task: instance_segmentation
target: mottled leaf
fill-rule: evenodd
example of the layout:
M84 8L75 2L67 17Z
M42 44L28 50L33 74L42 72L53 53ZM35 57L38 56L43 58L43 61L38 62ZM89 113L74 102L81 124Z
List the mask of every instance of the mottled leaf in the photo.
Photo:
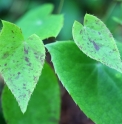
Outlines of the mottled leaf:
M54 72L48 64L45 64L40 77L37 85L29 102L28 108L24 115L22 114L19 108L15 99L8 88L5 85L5 87L2 94L2 106L4 117L7 123L8 124L57 124L59 123L60 113L60 90L57 78Z
M33 9L26 13L23 17L18 20L16 24L20 27L21 27L22 30L25 38L29 37L31 35L34 33L38 35L42 40L47 38L50 37L56 37L60 31L63 25L63 16L61 15L57 15L49 14L52 12L53 6L52 4L44 4L43 6Z
M0 71L7 85L15 97L23 113L26 111L27 105L31 95L35 87L39 77L40 76L44 61L45 57L45 49L43 44L39 37L36 35L35 34L30 36L26 41L24 39L21 30L15 25L11 23L4 21L2 21L3 25L2 32L1 30L0 37Z
M91 59L81 52L74 42L68 41L57 42L52 44L46 45L46 46L51 54L52 61L54 66L54 68L59 78L66 89L72 97L73 98L75 102L80 108L87 116L87 117L92 119L95 123L96 124L121 124L122 122L122 74L113 69L110 68L96 61Z
M84 53L91 58L101 62L102 63L106 65L119 71L120 72L122 72L122 65L119 52L116 45L115 41L112 35L103 22L94 16L87 14L86 13L84 20L84 26L78 22L76 21L74 22L73 29L73 37L75 42L82 52Z

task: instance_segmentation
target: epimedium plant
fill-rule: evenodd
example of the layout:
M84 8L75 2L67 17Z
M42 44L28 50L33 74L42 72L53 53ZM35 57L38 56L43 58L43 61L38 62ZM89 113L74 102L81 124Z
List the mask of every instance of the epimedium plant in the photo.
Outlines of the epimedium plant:
M48 124L57 124L60 116L60 91L57 78L55 74L47 62L44 65L45 57L45 49L42 40L51 36L56 37L60 30L63 24L63 15L52 15L51 13L53 9L53 4L46 4L29 12L25 16L17 21L16 25L2 20L3 26L0 36L0 43L1 49L4 53L1 54L1 72L5 82L8 85L4 87L2 98L2 105L4 116L7 122L11 124L18 123L37 123ZM33 91L32 99L28 100L31 95ZM18 101L21 111L18 106L16 100ZM26 112L27 104L29 107ZM43 66L42 74L40 73ZM6 77L7 73L10 77ZM26 30L24 30L26 24ZM42 29L38 29L39 26ZM36 84L38 85L35 89ZM20 25L21 29L18 27ZM30 25L32 27L29 29ZM31 44L35 44L34 46ZM12 69L11 71L8 69ZM29 105L28 105L28 101L29 101ZM10 105L11 103L11 107L9 107ZM12 96L11 92L13 93ZM36 34L32 35L34 33ZM34 60L37 59L37 61ZM4 63L5 60L5 65ZM10 83L11 80L11 85ZM38 80L38 84L37 83Z
M35 124L33 123L39 124L41 121L41 124L57 124L60 116L60 92L59 88L58 81L55 74L52 69L46 61L45 63L45 46L51 55L51 59L54 66L55 71L63 85L72 97L75 102L86 115L90 118L97 124L116 124L114 123L121 124L122 122L121 116L122 110L121 106L122 102L122 96L121 98L122 90L122 80L121 75L122 69L121 64L122 66L120 55L122 54L121 47L121 43L115 41L112 35L105 25L101 20L94 16L87 13L84 18L84 26L75 20L72 30L73 40L67 41L58 41L44 45L42 41L46 38L51 37L56 37L60 31L63 25L63 15L52 15L53 6L50 3L29 12L15 24L10 23L2 20L3 26L2 30L0 34L0 70L3 77L7 86L5 86L2 95L2 105L4 116L8 124L21 124L26 123Z

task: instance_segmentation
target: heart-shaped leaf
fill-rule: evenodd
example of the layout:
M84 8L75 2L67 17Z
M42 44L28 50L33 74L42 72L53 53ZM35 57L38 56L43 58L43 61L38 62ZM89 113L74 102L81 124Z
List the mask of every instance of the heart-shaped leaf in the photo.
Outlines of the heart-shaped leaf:
M42 40L47 38L50 37L56 37L60 31L63 25L63 15L57 15L49 14L52 12L53 6L52 4L45 4L43 5L32 10L31 10L24 15L23 17L18 20L16 24L20 27L21 27L22 30L25 38L27 38L32 34L34 33L38 35Z
M35 87L41 73L41 69L42 70L45 57L45 49L43 44L39 37L37 35L33 35L31 36L25 41L22 34L21 30L15 25L11 23L4 21L2 21L3 25L3 28L0 34L0 71L7 85L15 97L23 113L25 112L31 95Z
M89 56L91 58L101 62L102 63L106 65L119 71L120 72L122 72L122 63L120 57L119 51L118 50L114 39L112 35L103 22L94 16L92 15L86 14L84 20L84 26L79 23L80 22L75 21L73 27L73 37L75 42L82 52Z
M85 114L95 122L95 124L121 124L122 122L122 74L117 71L106 66L96 61L91 59L81 52L74 42L70 41L61 41L63 42L58 42L47 45L46 46L51 54L52 62L53 62L54 68L59 78L66 89L67 90L74 100Z
M19 108L15 99L11 93L5 85L5 87L2 93L2 108L5 120L7 121L7 124L58 124L60 116L60 90L57 78L54 72L51 68L46 62L45 64L40 77L37 85L29 102L28 108L24 115L22 114Z

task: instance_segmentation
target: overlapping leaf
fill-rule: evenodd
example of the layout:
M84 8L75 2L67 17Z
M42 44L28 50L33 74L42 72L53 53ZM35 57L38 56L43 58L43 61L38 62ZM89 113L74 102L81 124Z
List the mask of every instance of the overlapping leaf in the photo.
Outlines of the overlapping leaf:
M103 22L94 16L87 14L86 13L84 20L84 26L78 22L76 21L73 26L73 36L74 40L77 45L82 51L83 52L87 55L93 59L97 60L106 65L119 71L120 72L122 72L122 63L120 57L119 51L118 50L114 39L112 35Z
M7 122L7 124L46 124L57 124L59 123L60 111L60 89L58 83L58 81L54 72L51 68L46 62L43 69L37 85L37 86L34 91L32 96L29 102L28 108L24 115L21 112L19 108L15 99L7 87L4 88L2 95L2 107L5 119Z
M25 112L31 95L35 87L42 70L45 57L45 49L43 44L39 37L36 35L32 35L25 41L22 34L21 30L15 25L11 23L4 21L2 21L3 25L3 28L0 34L0 71L5 81L5 82L15 97L23 113Z
M96 61L91 59L81 52L74 42L70 41L64 41L60 42L57 42L46 46L51 54L52 60L55 70L58 75L59 78L63 84L66 89L72 97L77 105L84 111L83 112L97 124L121 124L122 122L122 117L121 119L122 113L122 74Z
M24 16L20 19L17 21L17 25L21 28L25 37L26 38L30 36L30 35L34 33L38 35L42 40L49 37L56 37L60 31L63 25L63 16L61 15L57 15L49 14L52 12L53 6L52 4L46 4L42 6L29 11L30 12L27 12L25 16Z

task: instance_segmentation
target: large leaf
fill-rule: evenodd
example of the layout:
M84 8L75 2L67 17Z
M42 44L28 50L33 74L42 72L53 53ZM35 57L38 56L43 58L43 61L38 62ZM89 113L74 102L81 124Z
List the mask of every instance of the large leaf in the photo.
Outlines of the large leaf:
M29 12L26 13L22 18L18 20L17 25L22 28L23 33L26 38L32 34L34 33L38 35L42 40L49 37L56 37L60 31L62 27L63 23L63 16L61 15L49 15L52 11L53 7L52 4L46 4L42 6L29 11Z
M58 124L60 115L60 89L58 83L58 81L55 74L51 68L48 64L45 64L43 70L42 69L42 74L39 79L37 86L34 91L32 96L29 102L28 108L24 115L21 112L19 108L15 99L9 90L5 85L5 87L2 94L2 106L5 119L7 122L7 124Z
M39 37L37 35L33 35L31 36L25 41L22 34L21 30L15 25L11 23L4 21L2 21L3 25L3 28L0 34L0 71L7 85L14 95L17 100L20 107L23 113L26 111L27 105L31 95L35 87L39 77L40 76L44 61L45 57L45 49L43 44Z
M51 54L52 60L55 70L58 75L59 78L70 95L71 95L75 102L84 112L87 116L93 120L96 124L122 124L122 94L122 74L96 61L91 59L81 52L77 47L74 42L68 41L62 42L64 41L60 42L57 42L46 46Z
M73 26L73 37L75 42L80 49L80 50L93 59L97 60L106 65L119 71L120 72L122 72L122 63L120 57L119 51L118 50L114 39L112 35L105 25L104 24L104 23L94 16L87 14L86 13L84 20L84 26L80 24L80 23L76 21Z

